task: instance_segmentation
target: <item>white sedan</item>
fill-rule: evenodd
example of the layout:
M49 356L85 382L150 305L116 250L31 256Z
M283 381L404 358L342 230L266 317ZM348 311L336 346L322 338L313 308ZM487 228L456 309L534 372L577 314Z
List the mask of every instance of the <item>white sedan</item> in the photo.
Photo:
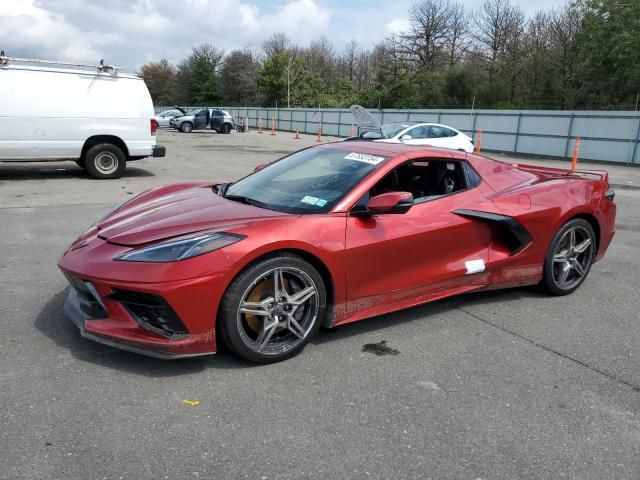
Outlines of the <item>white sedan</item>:
M383 139L375 132L367 132L362 135L362 138L371 138L378 142L395 143L404 143L412 145L425 145L460 150L469 153L473 152L474 146L472 139L463 133L449 126L440 124L430 123L404 122L392 123L381 125L382 135Z
M166 128L170 127L170 120L175 117L182 116L189 113L179 107L175 107L177 108L159 113L155 117L156 122L157 120L159 128Z

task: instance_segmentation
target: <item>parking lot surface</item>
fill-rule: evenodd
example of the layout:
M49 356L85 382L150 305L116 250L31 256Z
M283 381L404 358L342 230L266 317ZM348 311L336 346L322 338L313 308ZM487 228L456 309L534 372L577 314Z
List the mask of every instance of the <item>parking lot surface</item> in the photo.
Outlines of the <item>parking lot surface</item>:
M320 333L300 355L277 365L250 365L223 351L215 356L177 361L161 361L113 349L83 339L61 312L67 286L55 263L70 242L115 203L142 190L174 182L237 179L259 165L316 142L312 135L296 141L289 132L221 135L206 131L183 134L162 130L158 141L167 147L167 157L132 162L122 180L92 181L75 163L0 164L0 284L3 297L0 307L0 479L24 479L331 478L432 479L640 479L640 295L640 169L611 166L611 180L617 187L618 220L616 237L603 261L595 264L585 283L573 295L551 298L533 288L461 296ZM362 346L383 341L399 355L376 355ZM529 159L529 163L559 164Z

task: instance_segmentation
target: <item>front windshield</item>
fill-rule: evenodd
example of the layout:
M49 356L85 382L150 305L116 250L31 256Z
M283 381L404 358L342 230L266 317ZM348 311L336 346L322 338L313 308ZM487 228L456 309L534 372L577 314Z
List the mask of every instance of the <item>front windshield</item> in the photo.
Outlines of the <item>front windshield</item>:
M385 138L393 138L402 131L413 125L409 123L390 123L382 125L382 130Z
M307 149L293 154L232 184L225 193L225 197L240 197L251 203L270 209L290 213L327 213L356 185L379 165L386 157L356 152L351 152L340 149L323 147Z

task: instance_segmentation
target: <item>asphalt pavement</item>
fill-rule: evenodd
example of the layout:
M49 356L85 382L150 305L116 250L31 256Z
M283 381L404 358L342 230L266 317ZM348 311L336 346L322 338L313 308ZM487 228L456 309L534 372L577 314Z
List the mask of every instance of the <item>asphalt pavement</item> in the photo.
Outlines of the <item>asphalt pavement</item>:
M257 165L316 142L311 135L296 141L289 132L220 135L207 131L189 134L161 131L158 140L167 147L167 158L132 162L122 180L92 181L74 163L0 164L0 285L3 296L0 306L0 479L300 479L599 479L640 479L640 295L640 168L579 164L583 168L609 168L618 206L617 234L605 258L594 266L584 285L569 297L550 297L532 287L462 296L321 332L299 356L268 367L248 364L223 351L215 356L177 361L159 361L85 341L61 312L67 286L55 262L71 241L116 202L145 189L174 182L209 180L231 181L251 171ZM514 162L569 165L565 162L511 158Z

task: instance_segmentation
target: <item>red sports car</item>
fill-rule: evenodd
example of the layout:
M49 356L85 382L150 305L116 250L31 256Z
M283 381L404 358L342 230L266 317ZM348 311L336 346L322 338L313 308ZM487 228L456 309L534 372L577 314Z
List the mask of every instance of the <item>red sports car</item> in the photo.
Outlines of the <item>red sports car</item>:
M223 341L232 351L250 361L267 363L282 360L300 352L321 326L336 326L465 292L541 283L553 295L571 294L585 279L593 262L602 258L614 235L615 211L614 194L605 171L577 171L510 164L458 151L393 144L352 141L321 145L295 152L231 184L194 183L178 184L146 191L109 212L71 245L58 262L71 286L64 309L86 338L131 351L169 359L215 353L217 341Z

